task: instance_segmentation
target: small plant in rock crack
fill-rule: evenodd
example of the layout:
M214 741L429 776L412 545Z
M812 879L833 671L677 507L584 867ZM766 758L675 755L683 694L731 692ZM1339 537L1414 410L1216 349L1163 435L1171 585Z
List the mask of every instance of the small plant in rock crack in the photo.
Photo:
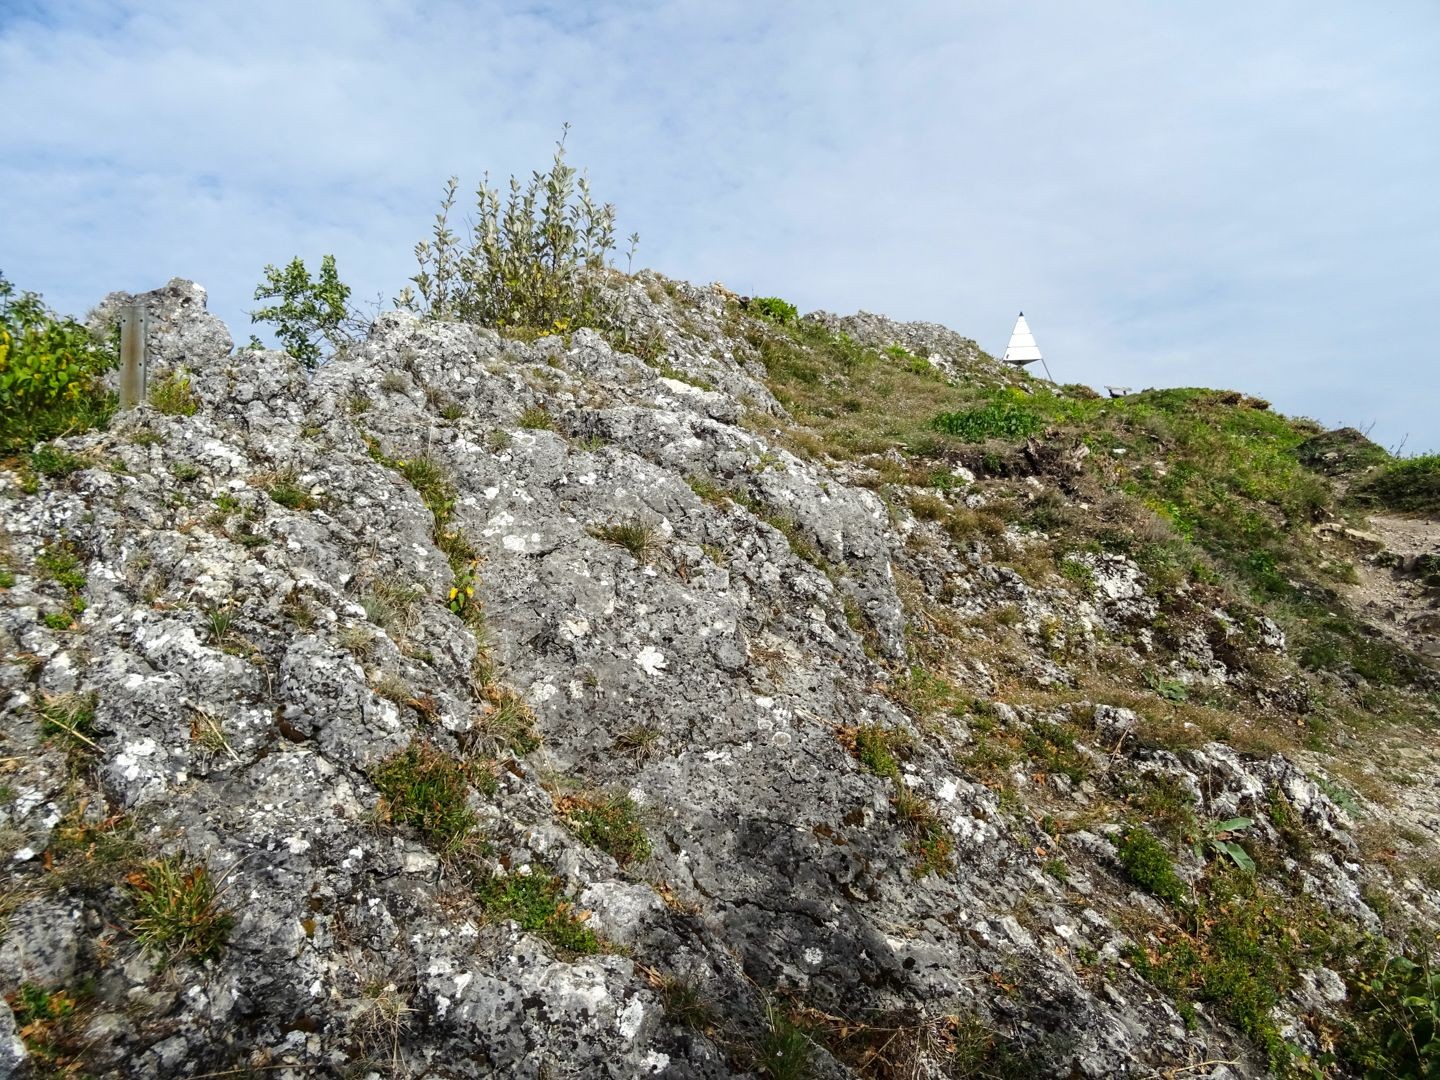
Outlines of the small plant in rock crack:
M1236 817L1225 821L1211 822L1201 826L1199 833L1192 842L1192 851L1196 858L1204 858L1207 853L1227 856L1241 871L1254 872L1256 866L1252 858L1240 844L1231 839L1233 835L1249 828L1254 823L1251 817Z
M639 817L639 808L629 795L592 792L567 796L558 801L557 808L573 832L580 840L609 854L623 867L649 858L652 848Z
M224 607L218 605L212 607L207 611L206 620L207 635L211 644L223 649L229 642L234 628L234 615Z
M221 893L203 864L187 865L183 856L175 855L147 863L126 878L136 906L137 916L130 929L142 945L172 961L189 956L202 960L216 955L224 946L235 921L231 913L220 906Z
M475 597L476 585L476 563L473 559L470 564L455 575L454 580L447 597L447 605L452 612L468 622L475 617L480 616L480 606Z
M624 548L639 561L645 562L653 555L655 544L655 530L641 521L627 521L619 523L594 526L589 530L592 536Z

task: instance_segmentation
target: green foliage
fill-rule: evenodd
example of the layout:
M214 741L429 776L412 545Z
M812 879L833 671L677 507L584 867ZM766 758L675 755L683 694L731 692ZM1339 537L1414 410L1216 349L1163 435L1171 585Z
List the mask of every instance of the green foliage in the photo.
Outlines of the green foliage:
M384 798L384 813L391 822L412 826L440 851L449 853L464 844L477 822L467 805L469 786L467 774L461 764L428 742L416 742L383 761L371 772L371 779Z
M646 860L651 854L651 845L639 817L639 808L627 794L585 793L563 797L558 804L559 812L580 840L611 855L621 867Z
M1173 904L1183 903L1187 897L1186 887L1175 873L1173 860L1167 849L1145 827L1131 826L1123 833L1117 845L1119 859L1127 877L1135 884L1156 896Z
M309 492L298 486L291 479L281 479L267 489L267 493L274 502L289 509L300 511L312 510L318 505L314 497Z
M584 925L584 919L574 913L573 904L565 898L563 881L542 868L532 866L529 873L515 872L497 875L483 882L476 890L477 899L492 917L514 920L524 930L537 934L561 950L577 954L595 954L601 949L596 933Z
M64 1077L73 1076L83 1063L85 1047L83 1037L79 1037L84 1018L79 1011L85 992L64 989L48 990L34 983L22 982L16 992L6 996L19 1033L31 1062L31 1070L27 1075Z
M1340 1043L1340 1056L1358 1069L1367 1080L1396 1080L1411 1077L1433 1080L1440 1077L1440 972L1423 952L1419 963L1404 956L1391 956L1354 979L1351 988L1357 992L1356 1015L1347 1038Z
M1246 817L1238 817L1224 821L1207 823L1200 828L1199 835L1192 841L1192 851L1196 858L1203 858L1207 852L1228 857L1239 870L1252 874L1256 868L1253 859L1239 843L1231 839L1231 835L1249 828L1253 823L1253 819Z
M796 306L778 297L752 298L745 309L755 315L782 326L792 324L798 321L799 313Z
M51 312L36 294L27 292L16 295L13 285L0 274L0 454L28 450L33 444L65 434L81 432L106 423L114 407L114 398L103 389L99 378L119 362L115 350L95 339L88 329L74 320Z
M36 448L30 455L30 466L36 474L55 479L64 478L85 467L85 461L74 455L53 446L45 445Z
M1440 454L1431 454L1393 461L1356 487L1352 495L1353 499L1362 504L1407 512L1431 514L1440 513Z
M813 1075L811 1043L808 1034L771 1002L766 1003L766 1029L759 1048L757 1067L762 1075L770 1080L805 1080Z
M232 914L220 906L220 895L204 864L187 865L183 856L176 855L149 862L128 876L127 881L137 913L130 930L145 948L161 954L169 963L188 956L200 960L214 956L223 948L235 921Z
M166 378L157 382L149 391L149 403L158 411L167 415L191 416L195 414L199 405L199 399L192 389L190 379L184 371L175 371Z
M511 330L558 334L585 326L604 330L612 322L599 277L615 247L615 210L610 204L598 205L592 199L587 180L566 162L563 134L548 172L535 172L527 184L512 176L505 197L484 178L477 189L474 216L464 241L450 228L449 219L458 188L458 177L449 179L429 240L419 242L414 250L420 268L396 300L398 306L440 318L456 319Z
M899 778L899 766L891 747L894 736L891 730L877 725L865 725L856 730L854 738L856 757L864 767L877 776L894 779Z
M1006 391L1004 396L977 408L939 414L931 423L936 430L961 438L967 442L979 442L990 439L1021 440L1043 429L1044 421L1037 413L1021 404L1023 397L1016 391Z
M351 289L339 279L334 256L325 254L322 258L318 278L313 279L303 260L297 255L283 270L268 264L264 269L264 279L256 288L253 300L279 300L280 302L251 312L252 322L270 322L276 325L276 335L288 353L307 368L314 369L324 357L322 342L334 350L346 342L345 322L349 318L347 304Z

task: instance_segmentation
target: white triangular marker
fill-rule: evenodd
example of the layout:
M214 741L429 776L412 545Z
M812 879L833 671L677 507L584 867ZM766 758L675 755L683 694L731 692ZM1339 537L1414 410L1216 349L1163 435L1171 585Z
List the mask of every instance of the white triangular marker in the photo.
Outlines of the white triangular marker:
M1039 348L1022 312L1016 322L1006 350L1002 358L1002 362L1021 367L1043 359Z

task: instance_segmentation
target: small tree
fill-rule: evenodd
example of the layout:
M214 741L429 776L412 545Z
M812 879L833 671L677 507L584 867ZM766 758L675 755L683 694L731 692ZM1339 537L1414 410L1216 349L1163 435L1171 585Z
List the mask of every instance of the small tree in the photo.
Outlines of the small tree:
M453 318L501 328L554 332L585 326L604 328L609 321L598 276L615 246L615 207L593 202L586 179L566 163L563 134L548 172L535 172L526 186L513 176L505 197L484 178L476 191L476 218L463 245L448 223L458 187L458 178L449 179L430 240L418 243L415 252L420 269L396 299L397 306L441 318Z
M298 255L282 270L268 264L264 270L264 281L255 289L254 300L279 299L280 303L252 311L252 322L270 322L276 324L276 335L288 352L307 368L314 369L324 357L320 343L327 343L332 351L350 340L345 328L349 313L347 306L351 288L339 280L333 255L324 255L321 262L318 280L313 280L303 260Z

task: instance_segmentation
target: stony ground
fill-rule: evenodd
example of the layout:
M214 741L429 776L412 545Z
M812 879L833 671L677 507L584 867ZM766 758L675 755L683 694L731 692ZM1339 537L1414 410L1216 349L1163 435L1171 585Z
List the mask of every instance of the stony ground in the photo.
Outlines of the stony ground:
M1367 796L1328 771L1336 758L1282 739L1213 739L1219 710L1190 705L1203 694L1232 694L1286 725L1287 641L1273 621L1200 588L1160 586L1125 556L1076 550L1058 574L1027 574L1025 552L1043 538L1013 527L958 539L929 514L878 495L865 466L799 456L727 293L645 279L624 286L629 340L586 332L529 342L395 313L311 378L278 352L237 351L188 282L153 295L155 373L171 396L58 446L59 459L3 471L0 718L5 928L0 954L5 1071L123 1077L266 1076L1260 1076L1275 1067L1271 1030L1319 1061L1347 992L1335 955L1316 947L1254 1029L1147 968L1184 929L1173 908L1137 884L1129 840L1136 815L1190 814L1174 868L1184 889L1222 870L1203 823L1250 817L1243 836L1265 873L1354 935L1426 919L1440 883L1370 857ZM930 350L947 378L1014 379L950 331L862 316L816 322L874 345ZM979 514L997 496L961 465L936 496L946 511ZM1429 765L1405 790L1411 831L1440 827L1440 797ZM1144 693L1101 694L1095 672L1120 660L1152 678ZM190 919L154 915L158 865L173 866ZM1064 487L1046 473L1025 482L1031 495ZM1424 835L1390 845L1423 854Z

